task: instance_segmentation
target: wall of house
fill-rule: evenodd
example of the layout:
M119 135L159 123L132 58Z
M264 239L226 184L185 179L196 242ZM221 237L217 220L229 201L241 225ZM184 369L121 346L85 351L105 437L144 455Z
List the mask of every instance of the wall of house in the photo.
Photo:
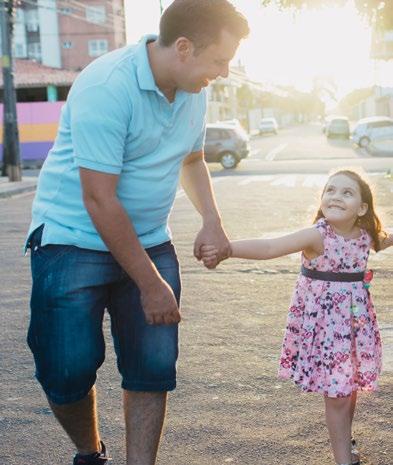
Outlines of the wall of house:
M30 103L17 103L17 112L19 132L21 159L23 163L37 161L43 161L46 157L49 150L52 146L56 136L61 109L65 102L34 102ZM2 159L3 151L3 105L0 103L0 159Z
M61 57L59 43L59 37L56 3L50 3L46 0L38 0L37 4L38 6L39 28L41 51L41 62L45 65L57 68L61 68Z

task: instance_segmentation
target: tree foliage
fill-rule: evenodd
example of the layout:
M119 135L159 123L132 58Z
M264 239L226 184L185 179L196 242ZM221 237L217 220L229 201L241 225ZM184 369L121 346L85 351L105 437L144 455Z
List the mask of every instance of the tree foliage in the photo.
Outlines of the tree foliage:
M393 0L354 0L355 5L360 14L368 19L369 23L373 25L380 30L386 30L393 29ZM291 9L298 11L304 8L312 9L325 7L335 5L342 6L349 2L347 0L260 0L263 6L267 6L274 3L283 9Z

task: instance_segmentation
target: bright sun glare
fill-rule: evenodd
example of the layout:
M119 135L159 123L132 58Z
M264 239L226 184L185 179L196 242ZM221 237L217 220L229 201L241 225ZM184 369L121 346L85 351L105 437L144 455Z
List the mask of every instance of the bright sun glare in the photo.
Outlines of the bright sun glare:
M312 88L314 78L333 81L337 86L337 96L340 97L354 89L369 86L378 83L378 67L370 59L371 30L367 23L359 17L352 1L342 8L330 7L319 10L311 10L303 11L295 16L289 11L280 11L274 6L262 9L259 0L232 0L235 5L245 14L249 21L251 29L250 37L242 43L233 63L240 61L245 65L247 74L255 80L276 85L291 85L306 92ZM144 9L133 6L138 2L126 2L128 37L129 42L135 42L143 34L150 32L157 32L159 17L159 0L144 0ZM170 4L172 0L161 0L164 8Z
M241 46L238 56L244 63L250 76L259 80L267 80L276 84L291 84L302 90L310 90L314 78L331 78L338 86L342 93L354 88L371 84L373 69L372 63L369 58L371 34L369 27L358 15L352 3L342 8L331 7L320 10L304 11L295 16L290 12L279 11L273 7L262 9L254 2L236 1L249 19L252 32L248 41Z

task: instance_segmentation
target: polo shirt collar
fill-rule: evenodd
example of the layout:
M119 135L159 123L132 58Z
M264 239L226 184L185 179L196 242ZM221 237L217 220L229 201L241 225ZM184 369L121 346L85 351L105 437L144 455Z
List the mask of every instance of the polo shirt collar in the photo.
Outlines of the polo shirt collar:
M150 65L147 50L147 42L153 41L157 39L157 35L152 34L143 36L137 45L135 53L137 68L137 76L139 87L143 90L148 90L157 91L157 87L154 78Z

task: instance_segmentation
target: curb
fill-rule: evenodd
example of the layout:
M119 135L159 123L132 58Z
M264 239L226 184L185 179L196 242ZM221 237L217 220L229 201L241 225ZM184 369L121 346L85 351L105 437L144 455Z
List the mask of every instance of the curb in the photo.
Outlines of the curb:
M5 198L11 198L17 195L21 194L35 191L37 186L36 184L32 184L23 186L18 186L7 188L3 190L1 184L0 185L0 199Z

